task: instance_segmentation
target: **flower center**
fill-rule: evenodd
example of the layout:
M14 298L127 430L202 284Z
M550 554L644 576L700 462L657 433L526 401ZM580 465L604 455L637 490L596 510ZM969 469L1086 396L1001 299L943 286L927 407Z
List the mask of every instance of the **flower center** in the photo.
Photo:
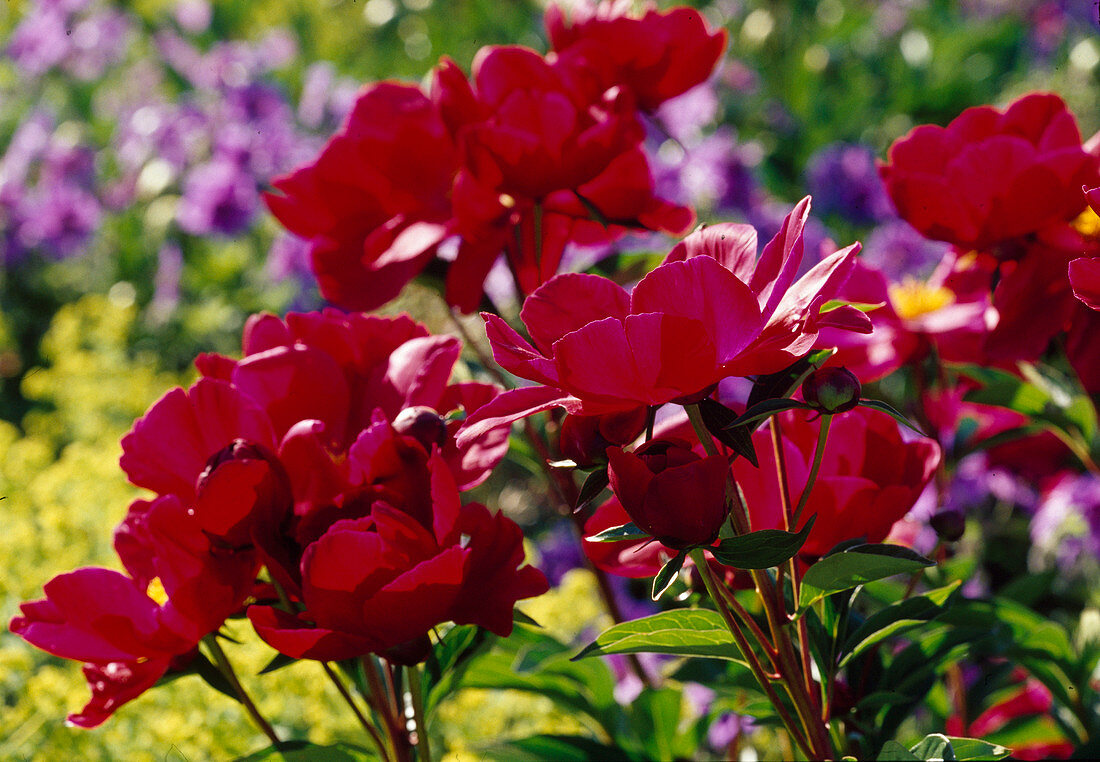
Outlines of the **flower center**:
M147 587L146 594L160 606L163 606L168 600L168 596L161 580L159 577L154 577L149 583Z
M954 293L942 286L935 287L907 276L901 283L889 285L889 295L895 311L902 319L909 320L940 309L954 302Z
M1086 208L1071 224L1077 232L1086 237L1096 238L1100 237L1100 218L1094 210L1090 208Z

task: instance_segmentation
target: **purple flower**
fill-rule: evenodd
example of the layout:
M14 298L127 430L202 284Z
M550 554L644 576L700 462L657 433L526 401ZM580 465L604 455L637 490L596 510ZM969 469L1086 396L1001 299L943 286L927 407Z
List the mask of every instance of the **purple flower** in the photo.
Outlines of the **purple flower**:
M585 566L580 544L573 528L564 522L559 522L554 528L544 533L538 542L539 560L539 567L546 575L552 587L558 587L567 572Z
M717 752L722 753L736 740L742 735L751 732L753 728L753 721L751 717L738 715L731 712L724 712L709 726L707 737L709 746Z
M241 232L251 224L259 205L259 198L254 180L232 161L216 160L193 168L184 182L184 192L177 210L177 221L182 229L195 235L207 235L213 233L233 235Z
M871 232L861 253L861 258L873 267L885 274L891 282L901 282L907 275L922 281L927 279L951 249L949 244L927 239L905 221L895 218L879 225Z
M19 243L27 249L39 249L43 254L56 258L68 257L82 252L98 225L101 215L101 208L96 198L83 189L67 183L55 183L38 187L33 194L29 194L19 210L23 221L18 227Z
M7 53L23 74L32 77L40 76L59 64L70 52L72 44L67 33L71 31L68 27L69 19L65 11L40 4L32 8L14 30L7 48Z
M714 122L718 115L720 103L713 85L705 82L664 103L657 109L657 119L671 137L684 144L692 144L698 142L705 127Z
M746 210L754 204L757 194L757 184L745 153L737 143L735 135L729 128L721 127L689 148L669 140L656 151L654 170L658 195L698 207L719 210Z
M1083 561L1094 563L1100 556L1100 477L1091 474L1065 475L1048 491L1043 495L1031 524L1031 537L1033 543L1040 553L1052 558L1055 564L1065 572Z
M865 225L879 222L893 215L893 211L877 171L874 152L867 146L837 143L825 147L814 154L807 163L807 183L809 193L814 197L815 209L823 215L836 214L856 225Z
M200 34L208 28L212 19L212 8L208 0L180 0L176 4L174 10L174 18L181 29L191 34Z
M163 321L174 310L178 303L180 293L179 289L183 266L182 250L177 242L169 241L162 246L158 253L158 264L155 280L155 290L149 309L154 321Z

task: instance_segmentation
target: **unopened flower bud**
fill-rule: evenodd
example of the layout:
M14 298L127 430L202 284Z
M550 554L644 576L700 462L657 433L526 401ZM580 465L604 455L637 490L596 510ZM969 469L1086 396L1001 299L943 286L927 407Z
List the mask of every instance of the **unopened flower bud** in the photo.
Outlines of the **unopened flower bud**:
M846 412L857 406L861 395L861 385L857 377L845 368L827 367L814 372L805 380L801 388L804 400L818 411L827 414L834 414Z
M959 510L948 509L939 512L932 516L929 523L936 532L939 538L947 542L957 542L965 532L965 518Z
M447 430L445 420L433 409L426 406L413 406L402 410L395 419L392 425L394 430L399 434L413 438L422 444L426 452L431 453L434 445L442 448L447 440Z

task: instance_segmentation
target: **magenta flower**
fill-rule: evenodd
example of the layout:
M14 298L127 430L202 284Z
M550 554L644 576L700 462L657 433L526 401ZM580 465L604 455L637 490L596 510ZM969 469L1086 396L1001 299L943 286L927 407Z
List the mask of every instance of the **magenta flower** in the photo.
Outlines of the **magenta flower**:
M851 306L822 313L820 308L839 291L848 276L859 248L857 243L828 257L796 281L795 276L803 254L802 233L809 210L809 198L799 203L757 260L755 230L749 225L721 224L697 231L673 249L662 264L642 280L631 293L604 277L570 274L555 277L528 298L520 314L535 345L527 342L498 316L484 314L496 361L509 372L543 385L509 391L470 416L458 441L476 438L482 431L555 406L565 407L568 412L593 415L670 402L698 401L723 377L775 372L811 350L822 328L831 326L868 333L871 321Z

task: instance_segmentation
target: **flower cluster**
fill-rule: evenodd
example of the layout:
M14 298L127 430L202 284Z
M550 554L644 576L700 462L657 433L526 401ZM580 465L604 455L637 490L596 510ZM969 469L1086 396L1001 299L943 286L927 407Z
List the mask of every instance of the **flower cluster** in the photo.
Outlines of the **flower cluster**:
M452 251L447 274L447 300L462 311L474 311L482 300L483 282L500 255L505 255L520 291L528 295L557 272L566 244L610 241L632 228L684 233L693 221L691 210L658 198L644 146L643 114L707 79L724 49L725 33L711 31L697 11L682 8L633 17L607 5L575 11L571 19L554 4L546 14L554 52L545 55L517 46L485 47L475 57L470 80L449 58L438 63L427 91L415 85L385 82L364 87L339 132L330 140L316 160L273 182L278 192L267 195L268 206L288 229L308 241L312 266L325 298L346 308L373 309L390 300L432 260Z
M440 417L454 411L472 412L496 395L496 388L480 383L447 383L461 346L450 336L433 336L408 317L388 318L332 312L253 317L245 330L242 360L204 354L195 361L202 377L188 389L171 390L124 437L121 464L131 482L156 494L135 502L115 534L115 546L126 573L88 567L60 576L46 585L46 600L26 603L11 629L38 647L63 657L83 661L94 696L73 722L92 727L195 654L198 642L252 602L282 597L282 605L249 605L247 614L263 639L292 657L332 660L392 651L411 664L424 658L428 629L445 621L478 624L505 636L511 631L513 603L546 590L544 575L523 563L522 533L513 522L475 503L461 505L458 491L481 482L507 450L507 430L497 430L470 446L457 447L454 436L461 422ZM270 584L257 583L260 567L266 567Z

